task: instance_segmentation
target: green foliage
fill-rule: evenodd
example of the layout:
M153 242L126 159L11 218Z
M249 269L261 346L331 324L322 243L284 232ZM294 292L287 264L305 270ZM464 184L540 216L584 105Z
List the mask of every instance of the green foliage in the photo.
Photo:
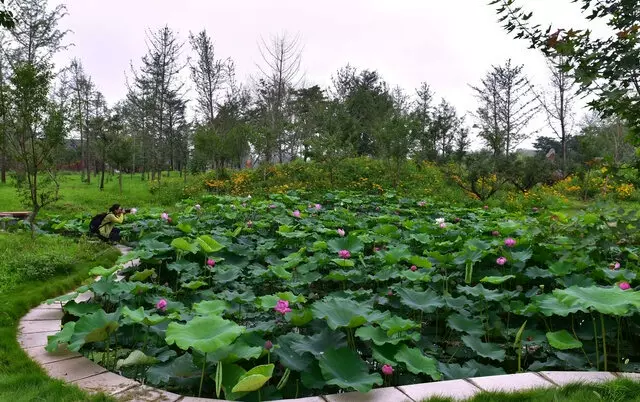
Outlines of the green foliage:
M212 396L216 387L229 399L258 397L258 391L282 398L331 392L332 386L364 392L381 383L380 365L391 364L395 373L388 381L399 384L542 369L583 370L605 368L620 371L632 371L637 361L633 335L621 330L635 323L640 307L636 285L640 220L636 213L600 205L570 217L558 211L509 213L501 209L465 208L385 194L381 196L334 192L311 200L295 194L272 194L268 200L247 197L207 196L199 200L200 210L183 203L170 224L154 214L140 213L122 228L140 243L132 255L140 258L140 265L123 270L124 280L116 282L110 273L88 287L97 297L87 303L99 310L71 305L69 312L80 318L51 339L50 349L66 343L84 353L105 355L108 369L137 349L157 363L121 367L123 374L169 388L179 382L192 392L201 388L204 396ZM109 345L117 340L127 353L120 355ZM631 289L623 290L617 285L623 279L631 284ZM508 263L500 265L495 260L503 255ZM351 255L339 257L340 250L349 250ZM210 257L216 261L215 267L205 264ZM600 317L594 331L594 314ZM156 276L141 277L155 270ZM514 247L505 238L516 239Z

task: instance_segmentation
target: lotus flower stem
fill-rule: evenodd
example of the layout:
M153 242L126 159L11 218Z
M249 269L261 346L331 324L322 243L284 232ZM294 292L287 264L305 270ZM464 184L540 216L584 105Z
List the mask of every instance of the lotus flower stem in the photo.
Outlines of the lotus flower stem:
M608 371L607 353L606 338L605 326L604 322L604 318L602 313L600 313L600 317L601 325L603 349L604 365L604 371Z
M594 334L595 347L596 355L596 369L599 370L599 347L598 340L597 327L595 318L592 313L592 319Z
M616 345L617 371L620 371L620 364L621 360L620 355L620 346L621 328L620 317L616 317L617 327L617 338Z
M575 316L571 315L571 322L572 330L573 334L576 339L579 339L575 330L574 323L574 317ZM590 366L591 366L592 368L593 364L589 358L583 346L581 346L581 349Z
M204 353L203 365L202 367L201 378L199 387L198 396L199 398L201 395L204 377L204 374L206 365L206 361L207 353Z

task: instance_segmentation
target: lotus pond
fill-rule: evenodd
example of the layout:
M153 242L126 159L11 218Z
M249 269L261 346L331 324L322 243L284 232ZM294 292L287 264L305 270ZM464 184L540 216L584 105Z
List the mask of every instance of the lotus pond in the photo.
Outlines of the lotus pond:
M86 303L66 302L63 330L49 338L49 351L64 346L79 351L110 370L177 393L240 400L274 400L355 390L365 392L373 387L539 370L588 370L637 371L640 295L634 288L638 267L640 236L636 213L602 207L570 216L558 212L533 210L527 215L513 215L499 209L466 209L389 196L373 196L339 193L307 201L295 195L274 195L267 200L210 196L198 204L180 205L181 212L163 216L161 211L140 211L123 226L123 235L137 247L114 267L97 267L92 271L101 278L77 292L91 290L95 296ZM85 221L51 222L54 229L68 231L87 226ZM123 268L126 262L140 259L140 264ZM55 300L72 300L76 293Z

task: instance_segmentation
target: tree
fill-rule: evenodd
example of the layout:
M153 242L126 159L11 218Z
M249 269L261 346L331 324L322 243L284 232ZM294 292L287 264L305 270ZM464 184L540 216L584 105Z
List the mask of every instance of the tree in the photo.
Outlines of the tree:
M574 116L572 110L575 98L574 83L569 73L562 68L564 56L558 56L556 60L548 60L548 66L550 73L550 82L551 90L543 94L537 94L541 106L545 112L548 125L559 140L562 160L561 168L563 176L567 174L567 143L571 136L574 120Z
M190 62L190 70L192 79L196 93L197 108L200 115L207 124L211 124L215 117L219 97L219 93L226 81L231 63L229 59L225 60L217 59L214 50L213 42L205 29L196 35L190 33L189 39L192 49L195 54L195 61Z
M461 121L458 117L455 108L446 101L442 99L439 105L433 110L433 114L431 119L431 123L428 129L429 136L434 142L434 150L436 154L441 160L445 160L453 153L456 140L462 130Z
M324 91L316 85L311 87L294 90L291 108L293 116L292 129L292 143L293 147L290 152L296 155L301 155L305 161L313 155L312 140L321 130L322 120L325 117L328 99L326 97Z
M391 117L394 110L394 100L388 88L387 84L376 71L364 70L359 73L356 69L348 65L339 70L333 79L333 95L335 99L343 104L347 113L342 123L342 143L349 143L358 156L376 156L379 149L375 144L375 138L387 120Z
M129 97L135 107L139 108L142 119L141 142L142 148L146 154L143 160L143 176L145 171L151 170L151 180L160 180L162 170L167 167L171 152L168 148L169 140L168 136L172 129L168 125L169 105L172 99L180 98L183 85L179 78L182 67L180 63L181 50L183 45L178 39L173 30L166 26L154 32L149 32L147 39L147 53L142 59L142 65L139 72L134 71L134 84L129 93Z
M14 17L12 12L6 8L5 4L5 0L0 0L0 27L3 27L7 29L11 29L11 28L15 27L15 22Z
M636 144L640 143L640 110L637 106L640 101L640 81L638 73L640 69L640 11L636 0L572 0L581 5L584 18L589 22L601 21L609 28L607 34L595 36L591 30L579 30L567 27L549 26L545 29L532 22L533 12L518 5L518 0L493 0L490 4L494 5L506 30L511 33L515 33L515 38L529 40L531 48L540 50L546 55L553 57L563 56L562 69L572 74L579 87L579 93L595 94L595 99L590 102L590 106L602 113L605 118L616 115L627 123L633 135Z
M415 153L415 157L419 160L435 160L437 156L436 146L436 142L432 135L433 133L430 129L432 122L432 118L433 108L432 104L434 95L428 84L423 82L416 91L417 100L414 104L413 118L418 124L416 136L417 141Z
M62 4L57 6L50 10L47 0L10 0L9 5L16 10L15 25L10 31L15 45L10 50L12 62L21 61L27 62L33 65L48 64L53 55L66 47L62 42L69 31L65 30L60 30L58 26L61 19L67 15L66 6Z
M299 36L291 38L287 34L272 36L269 43L262 39L259 48L263 63L259 68L261 75L256 84L257 107L261 128L260 132L261 138L256 142L266 164L271 163L273 157L277 155L279 162L283 162L285 158L286 131L290 122L290 118L287 108L289 104L294 90L298 85L301 78L300 69L302 54Z
M6 183L6 175L8 168L9 161L7 143L7 132L9 121L8 122L9 95L8 97L10 68L7 57L7 53L2 49L5 49L6 43L2 34L0 32L0 183Z
M479 87L472 87L480 104L475 115L481 129L480 135L496 156L504 155L508 158L510 154L520 143L533 135L528 126L533 118L539 110L539 106L534 95L531 90L531 86L523 72L523 66L512 66L510 59L502 66L494 66L482 81Z
M91 101L94 90L94 85L90 77L86 74L82 65L78 59L73 59L69 66L69 76L68 85L72 98L71 102L72 108L72 126L79 132L80 138L80 142L82 167L86 170L86 179L82 170L82 180L86 180L87 184L91 184L90 165L91 158L90 147L91 142L90 140L88 126L90 117Z
M26 61L16 66L11 79L10 94L12 101L9 113L10 123L8 142L12 154L17 164L18 189L32 208L29 220L33 232L35 228L35 219L41 208L58 200L58 185L52 172L54 167L53 161L50 157L62 142L65 136L63 114L47 100L51 77L50 70L39 66L34 66Z

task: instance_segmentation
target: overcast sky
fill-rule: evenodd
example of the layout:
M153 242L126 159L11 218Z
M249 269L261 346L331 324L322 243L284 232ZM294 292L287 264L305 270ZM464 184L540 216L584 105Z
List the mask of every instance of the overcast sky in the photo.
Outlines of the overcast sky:
M137 66L145 51L145 29L158 29L166 24L173 29L186 41L189 31L197 32L205 27L215 42L217 56L235 60L239 80L245 81L257 71L256 64L260 62L258 47L259 38L282 32L299 35L304 46L302 64L306 83L327 87L335 71L348 63L355 67L378 70L391 87L398 85L411 93L423 81L429 83L438 98L443 97L455 105L461 115L473 111L476 106L470 84L477 84L493 64L500 64L510 57L516 63L524 65L534 85L545 85L548 75L542 55L527 49L527 42L513 40L499 24L493 7L487 5L488 0L325 0L321 1L287 0L185 0L179 1L157 0L51 0L51 4L66 3L69 14L61 23L63 27L72 30L68 40L75 45L55 58L58 64L65 64L73 57L79 57L99 89L111 104L126 95L125 76L131 61ZM582 21L578 8L568 0L528 0L535 5L539 22L578 26ZM541 118L531 129L544 126ZM186 44L184 52L185 59L190 50Z

